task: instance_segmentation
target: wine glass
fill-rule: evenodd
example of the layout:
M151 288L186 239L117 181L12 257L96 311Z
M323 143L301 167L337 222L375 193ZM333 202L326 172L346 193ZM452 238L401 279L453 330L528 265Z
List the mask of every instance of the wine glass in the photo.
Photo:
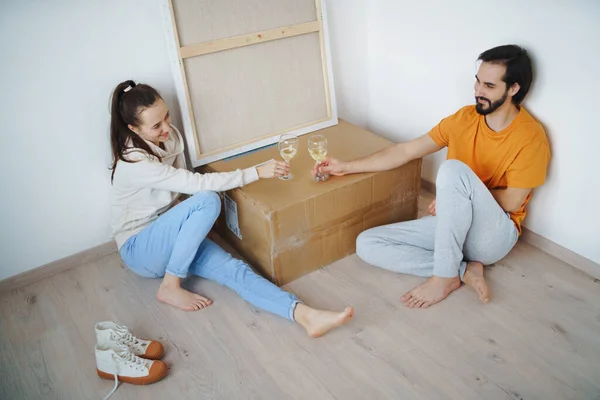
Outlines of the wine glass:
M327 140L324 135L316 134L309 137L308 142L308 150L311 156L316 162L317 171L314 177L314 180L319 182L327 180L329 178L329 174L322 172L319 167L320 163L325 160L328 150L328 144Z
M293 135L286 134L280 136L278 147L280 154L289 167L291 159L293 159L297 153L298 147L298 138ZM290 172L288 175L279 177L279 179L285 180L289 180L293 179L293 174Z

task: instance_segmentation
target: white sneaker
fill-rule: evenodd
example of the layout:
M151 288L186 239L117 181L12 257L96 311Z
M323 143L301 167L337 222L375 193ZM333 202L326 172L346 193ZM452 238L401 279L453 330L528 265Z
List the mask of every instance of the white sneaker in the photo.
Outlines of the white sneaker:
M107 345L97 345L95 351L98 376L104 379L115 380L115 384L112 390L104 399L107 399L116 391L119 381L139 385L145 385L157 382L162 379L167 375L168 369L167 364L161 361L144 359L134 355L130 349L124 345L116 343L110 343Z
M164 349L161 343L151 340L146 340L134 337L126 326L118 325L113 322L108 321L97 323L95 327L98 345L106 346L111 342L122 344L130 348L134 355L144 358L154 360L160 359L164 354Z

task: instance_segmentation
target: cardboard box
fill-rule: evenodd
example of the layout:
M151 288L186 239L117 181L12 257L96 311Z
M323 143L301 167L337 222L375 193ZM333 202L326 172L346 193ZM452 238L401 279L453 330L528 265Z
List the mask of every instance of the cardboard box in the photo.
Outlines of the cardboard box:
M300 136L298 154L290 163L294 178L288 181L277 179L261 180L245 187L232 190L223 194L224 202L223 211L215 226L216 231L240 253L262 275L278 285L283 285L355 252L355 240L361 232L375 226L413 219L417 217L421 175L421 160L416 160L395 170L377 173L354 174L342 177L330 177L326 182L316 182L311 179L311 170L314 163L307 150L308 135ZM324 135L328 138L330 156L344 160L349 160L368 155L389 145L390 141L340 119L339 125L316 132ZM276 145L229 160L220 161L206 165L203 172L224 172L248 167L272 158L281 159Z

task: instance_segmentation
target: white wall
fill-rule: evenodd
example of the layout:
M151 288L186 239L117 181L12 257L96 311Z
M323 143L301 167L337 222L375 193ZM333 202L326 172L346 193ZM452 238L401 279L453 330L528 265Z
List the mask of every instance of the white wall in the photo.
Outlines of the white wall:
M476 55L491 46L512 42L528 47L536 59L537 81L525 104L545 125L552 140L554 155L547 185L537 191L525 224L535 232L600 263L598 203L600 162L593 158L600 144L595 125L596 98L592 96L600 67L598 44L600 29L594 22L600 17L600 3L594 0L565 2L531 1L527 3L509 0L498 6L475 0L414 2L389 0L328 0L329 26L339 114L343 118L396 140L407 140L427 132L440 119L472 101L472 87ZM109 185L108 97L117 82L128 78L149 83L160 89L179 122L160 12L156 1L132 0L86 1L0 1L0 82L1 138L6 150L0 161L0 183L3 196L0 209L0 280L108 241ZM444 154L426 159L423 176L432 181Z
M0 5L0 107L2 118L0 133L4 150L0 162L0 181L2 197L0 211L0 279L16 274L109 241L109 165L111 160L108 136L110 92L118 82L129 78L152 84L162 93L168 103L174 106L175 97L160 11L156 1L136 0L70 1L66 0L42 1L2 1Z
M171 107L175 124L180 124L158 0L34 1L0 0L0 48L2 52L0 67L0 108L3 118L1 139L11 147L0 160L0 183L3 195L0 212L0 280L109 241L109 165L111 160L108 136L109 118L109 96L116 83L129 78L151 84L158 89ZM332 48L336 64L339 109L349 121L365 126L367 117L367 66L364 59L367 46L366 0L330 0Z
M327 13L334 79L338 113L339 117L359 126L366 127L368 120L368 95L369 85L368 62L369 45L368 41L369 17L370 8L368 4L370 0L327 0Z
M600 264L600 214L598 210L600 195L600 157L600 136L597 119L598 109L598 76L600 69L600 4L597 0L552 1L530 1L506 0L500 3L471 0L438 0L420 1L370 0L368 41L368 127L374 131L398 141L412 139L427 132L441 119L467 104L472 104L475 63L479 53L497 45L515 43L525 46L533 56L537 76L532 89L524 104L544 125L551 140L553 155L547 184L535 192L525 224L531 230ZM443 152L430 157L424 162L423 177L435 182L436 170L447 154Z

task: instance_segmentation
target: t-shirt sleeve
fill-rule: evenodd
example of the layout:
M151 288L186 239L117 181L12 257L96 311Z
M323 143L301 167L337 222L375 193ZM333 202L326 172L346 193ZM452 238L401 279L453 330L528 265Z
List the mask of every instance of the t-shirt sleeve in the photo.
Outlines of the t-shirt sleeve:
M550 153L548 144L543 142L534 142L525 146L519 153L506 172L506 181L508 187L517 188L534 188L542 185L545 181L547 171L547 167L550 159Z
M468 111L466 107L453 114L443 119L440 123L430 130L428 134L434 142L440 146L445 147L449 145L450 141L450 137L452 132L458 129L460 132L461 120L464 114Z
M428 134L433 141L438 145L444 147L448 146L449 142L449 134L444 125L444 119L440 123L430 130Z

